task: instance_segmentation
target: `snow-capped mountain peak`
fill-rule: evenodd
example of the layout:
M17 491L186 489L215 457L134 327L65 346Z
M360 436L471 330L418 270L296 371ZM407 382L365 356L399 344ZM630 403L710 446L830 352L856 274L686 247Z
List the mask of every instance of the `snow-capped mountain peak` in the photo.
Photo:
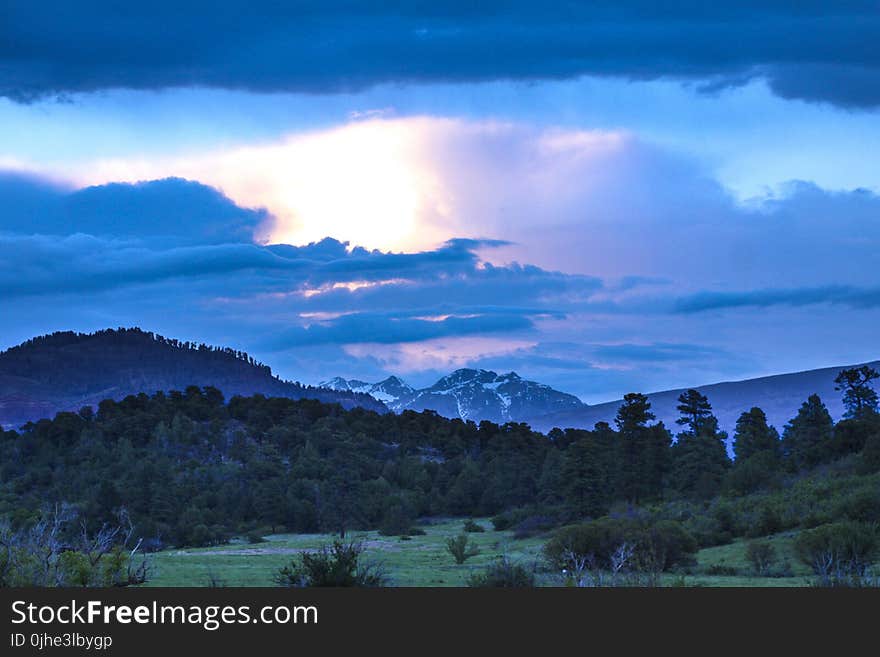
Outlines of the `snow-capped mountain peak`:
M443 377L427 388L415 389L393 375L376 384L342 379L337 377L320 385L334 389L369 393L397 413L406 410L433 410L444 416L476 421L487 420L496 422L525 421L553 412L576 409L585 406L577 397L557 391L548 386L523 379L514 372L502 374L482 369L461 368Z
M388 407L395 411L402 410L395 407L399 400L411 397L417 391L398 377L390 376L379 383L370 383L354 379L347 380L341 377L335 377L319 384L319 386L339 391L348 391L368 394L378 400L385 402Z

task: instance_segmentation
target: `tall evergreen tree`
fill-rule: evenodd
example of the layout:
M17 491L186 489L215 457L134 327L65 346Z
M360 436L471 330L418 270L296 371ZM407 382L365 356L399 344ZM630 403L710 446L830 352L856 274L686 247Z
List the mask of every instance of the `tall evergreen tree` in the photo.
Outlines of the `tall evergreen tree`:
M878 409L878 395L871 385L871 381L877 379L880 375L877 371L869 366L865 365L860 367L842 370L835 379L836 390L843 392L843 402L846 408L846 418L863 419L867 416L876 414Z
M671 468L672 458L670 449L672 444L672 436L661 421L660 423L647 427L641 434L642 443L640 468L643 494L650 499L656 499L661 497Z
M620 459L618 484L618 494L630 502L637 503L644 495L642 476L642 466L643 434L646 430L647 422L656 418L650 409L651 405L646 396L640 393L629 393L624 396L623 403L618 410L615 420L619 433L619 449Z
M619 432L619 471L617 479L617 487L619 494L627 500L635 503L660 496L669 467L669 447L671 443L671 436L662 424L648 425L655 417L651 409L651 404L645 395L638 393L631 393L626 395L615 419Z
M682 416L675 422L683 426L687 426L692 434L699 434L702 423L712 417L712 408L706 396L694 389L690 389L680 394L678 400L679 404L676 408Z
M593 432L578 432L583 434L581 438L572 443L566 448L563 469L564 492L569 514L576 518L595 517L606 513L610 500L611 488L607 468L603 466L606 454Z
M768 425L766 416L762 409L754 407L748 411L741 414L736 423L734 438L734 451L737 461L744 460L758 453L767 452L777 457L781 451L780 439L777 430L773 427Z
M680 395L678 409L682 416L675 422L688 428L679 434L672 451L673 460L671 478L673 487L685 496L706 499L718 493L724 476L731 463L726 450L727 433L719 431L717 418L711 413L711 405L706 397L697 391L690 389Z
M801 406L796 416L786 426L783 433L782 443L783 453L790 466L794 469L800 469L814 466L828 459L831 454L834 425L830 414L818 395L812 394Z

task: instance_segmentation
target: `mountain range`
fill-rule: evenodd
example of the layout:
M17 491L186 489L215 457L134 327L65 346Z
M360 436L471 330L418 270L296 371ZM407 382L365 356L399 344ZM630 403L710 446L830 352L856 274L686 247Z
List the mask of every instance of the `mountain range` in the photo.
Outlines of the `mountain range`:
M511 422L526 422L551 414L576 411L586 406L576 396L555 390L549 386L524 379L514 372L502 374L480 369L458 369L427 388L416 389L394 376L373 384L357 380L348 380L338 377L322 383L321 387L337 391L366 393L381 401L393 412L433 410L444 416L476 421L487 420L498 423Z
M536 382L523 379L514 372L503 374L477 369L459 369L426 388L416 389L394 375L375 384L337 377L318 385L332 390L365 393L379 399L394 412L431 409L447 417L498 422L526 422L539 431L546 432L554 428L590 428L602 421L612 424L622 398L589 406L576 397ZM834 367L735 381L693 386L709 398L721 429L732 435L739 415L755 406L762 408L770 422L780 430L794 417L803 401L812 394L819 394L834 419L842 417L844 411L840 392L835 389L834 379L845 366ZM655 416L675 433L678 429L678 398L685 388L647 393ZM880 370L880 360L868 364Z
M599 420L612 423L621 399L589 406L574 396L510 372L501 374L481 369L458 369L426 388L414 388L395 375L374 383L337 377L314 387L280 379L268 367L240 351L174 340L135 328L99 331L91 334L64 332L38 337L0 353L0 425L8 428L86 406L95 406L105 398L120 399L133 394L186 389L189 385L217 387L226 396L259 394L297 399L311 398L349 408L361 407L381 413L432 410L444 416L476 421L523 422L544 433L555 427L592 428ZM732 433L738 416L753 406L762 407L771 423L781 430L811 393L819 394L836 420L844 414L840 394L834 387L834 378L846 365L737 381L694 386L709 398L722 429ZM648 393L655 416L675 432L677 398L683 388ZM880 360L868 364L880 370Z

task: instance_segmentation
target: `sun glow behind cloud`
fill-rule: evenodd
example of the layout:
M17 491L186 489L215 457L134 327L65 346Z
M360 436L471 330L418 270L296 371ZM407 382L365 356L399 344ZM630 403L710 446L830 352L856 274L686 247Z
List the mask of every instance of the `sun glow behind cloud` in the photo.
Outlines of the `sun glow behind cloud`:
M450 237L440 224L449 211L444 202L442 185L425 152L425 140L432 127L445 122L439 119L385 120L356 121L331 130L291 135L279 142L224 150L165 161L111 160L98 161L77 176L79 184L102 184L109 181L133 181L170 176L190 178L217 187L240 206L269 209L275 219L255 236L258 242L304 244L332 236L366 248L411 251L434 247Z
M96 185L114 181L129 182L174 176L196 180L216 187L243 208L267 208L274 218L255 235L257 242L305 244L330 236L365 248L409 252L433 248L453 237L484 237L503 232L523 211L522 198L538 204L548 215L528 217L533 221L551 220L555 206L572 194L572 176L579 178L575 190L580 194L602 181L602 163L625 145L626 136L616 132L540 130L519 124L431 117L415 117L395 119L377 118L351 122L333 129L290 135L277 142L225 149L164 160L148 159L101 160L86 165L73 175L78 185Z

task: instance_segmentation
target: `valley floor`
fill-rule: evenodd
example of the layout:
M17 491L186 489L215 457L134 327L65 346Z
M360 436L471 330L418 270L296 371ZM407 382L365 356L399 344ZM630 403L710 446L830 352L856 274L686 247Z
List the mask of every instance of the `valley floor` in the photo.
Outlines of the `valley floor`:
M412 587L465 586L470 575L480 571L496 558L504 556L537 571L542 585L560 585L562 581L543 571L541 552L546 537L515 539L512 531L494 531L488 519L477 520L487 531L467 534L480 548L480 553L458 566L446 548L446 539L461 533L464 519L447 519L420 526L426 534L402 541L399 537L380 536L377 532L352 532L345 540L363 541L366 548L363 558L368 562L381 563L393 586ZM243 540L218 547L169 550L154 554L154 574L147 585L177 587L227 586L271 586L274 573L303 551L313 550L332 542L335 536L327 534L280 534L267 536L263 543L251 544ZM771 536L780 562L790 564L791 577L758 577L753 575L745 556L746 541L703 549L697 555L697 565L691 569L692 574L668 574L663 577L663 585L730 587L754 587L809 586L810 572L796 560L792 552L793 532Z

